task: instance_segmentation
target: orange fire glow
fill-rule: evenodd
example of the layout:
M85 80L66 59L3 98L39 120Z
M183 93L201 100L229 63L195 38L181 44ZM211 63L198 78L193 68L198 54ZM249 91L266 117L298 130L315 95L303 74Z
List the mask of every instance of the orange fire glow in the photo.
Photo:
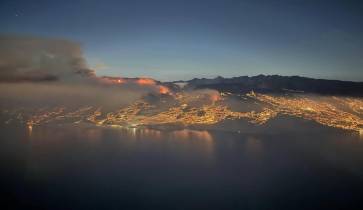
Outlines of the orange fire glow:
M124 79L117 79L116 82L120 84L122 84L126 82Z
M220 95L216 94L212 94L214 95L211 95L211 98L212 102L215 102L220 100Z
M99 79L100 82L106 84L121 84L126 83L126 80L122 78L112 77L103 77Z
M166 94L170 93L170 92L169 88L168 88L164 86L159 86L159 92L162 94Z
M147 78L141 78L137 80L136 83L140 85L155 85L156 83L153 79Z

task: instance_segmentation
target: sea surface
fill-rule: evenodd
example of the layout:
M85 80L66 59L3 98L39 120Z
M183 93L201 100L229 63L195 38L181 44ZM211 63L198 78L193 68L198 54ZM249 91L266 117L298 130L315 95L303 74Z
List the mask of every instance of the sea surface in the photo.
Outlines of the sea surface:
M277 132L254 132L198 129L158 130L143 128L106 128L89 125L54 125L29 127L17 125L2 125L0 137L0 160L2 209L52 209L61 210L86 209L222 209L363 209L363 139L358 134L329 128L322 128L287 131L282 129Z

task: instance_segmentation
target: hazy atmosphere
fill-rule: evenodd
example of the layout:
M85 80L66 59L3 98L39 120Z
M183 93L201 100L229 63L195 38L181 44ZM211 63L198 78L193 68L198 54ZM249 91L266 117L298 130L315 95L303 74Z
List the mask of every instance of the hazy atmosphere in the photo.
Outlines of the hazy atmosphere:
M271 74L308 76L308 77L359 81L363 80L361 72L363 49L363 17L362 13L363 5L360 1L319 1L302 0L270 1L266 0L250 1L206 1L202 0L190 1L99 1L93 0L61 1L26 1L12 0L1 2L0 13L0 33L10 35L29 35L39 37L50 37L70 40L81 44L87 61L92 68L98 70L97 75L121 76L130 77L145 76L165 81L203 77L211 78L219 75L227 77L244 75Z
M156 209L261 210L362 209L363 183L363 3L359 1L288 0L284 1L213 1L160 1L107 1L85 0L62 1L44 0L27 1L0 1L0 170L2 174L0 181L1 209L73 210L112 209Z

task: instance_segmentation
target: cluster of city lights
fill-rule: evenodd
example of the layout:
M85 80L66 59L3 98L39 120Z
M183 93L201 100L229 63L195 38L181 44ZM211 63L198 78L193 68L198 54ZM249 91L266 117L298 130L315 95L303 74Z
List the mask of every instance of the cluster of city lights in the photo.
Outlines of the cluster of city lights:
M295 117L313 121L323 125L358 132L362 135L363 131L363 122L362 118L363 110L363 99L356 98L319 96L295 95L276 95L255 93L253 91L244 95L232 94L227 92L219 93L214 92L206 94L205 93L193 94L181 92L174 94L172 102L160 100L158 103L165 103L161 106L141 99L130 104L115 111L107 112L103 111L101 107L86 106L75 109L69 109L66 107L60 107L46 108L29 111L24 109L16 111L12 110L3 110L11 116L7 123L16 120L24 122L31 128L35 125L51 123L73 123L77 124L82 122L95 124L101 126L123 126L132 127L158 125L179 125L186 126L199 124L204 125L216 124L225 120L231 120L244 119L253 124L260 125L279 115L283 115ZM262 108L243 112L239 111L233 111L226 100L230 97L240 97L241 101L248 100L252 103L257 104ZM240 106L245 106L242 102Z

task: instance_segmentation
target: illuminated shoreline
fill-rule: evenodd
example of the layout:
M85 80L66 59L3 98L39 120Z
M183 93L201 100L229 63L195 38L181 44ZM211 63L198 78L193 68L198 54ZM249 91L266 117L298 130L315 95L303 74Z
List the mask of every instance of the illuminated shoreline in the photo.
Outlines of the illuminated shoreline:
M13 117L8 122L15 120L21 121L30 127L37 125L51 123L60 123L65 122L77 124L81 122L88 122L96 125L105 126L139 127L144 126L173 125L177 125L184 127L195 125L211 125L216 124L225 120L245 120L252 124L259 125L267 123L278 115L282 115L294 117L316 122L322 125L357 132L362 136L363 134L363 121L361 117L363 108L363 100L359 98L331 97L311 97L303 95L285 96L287 95L279 96L255 93L253 91L245 95L237 95L226 92L209 94L201 93L192 95L185 93L178 93L172 96L168 96L168 101L160 99L159 104L153 104L144 99L136 101L128 106L124 107L112 112L104 112L101 107L86 106L71 110L64 107L56 107L49 109L38 109L29 114L24 110L19 110L5 111ZM245 100L261 108L243 112L239 111L233 111L226 100L232 97L240 97L241 107L245 106Z

